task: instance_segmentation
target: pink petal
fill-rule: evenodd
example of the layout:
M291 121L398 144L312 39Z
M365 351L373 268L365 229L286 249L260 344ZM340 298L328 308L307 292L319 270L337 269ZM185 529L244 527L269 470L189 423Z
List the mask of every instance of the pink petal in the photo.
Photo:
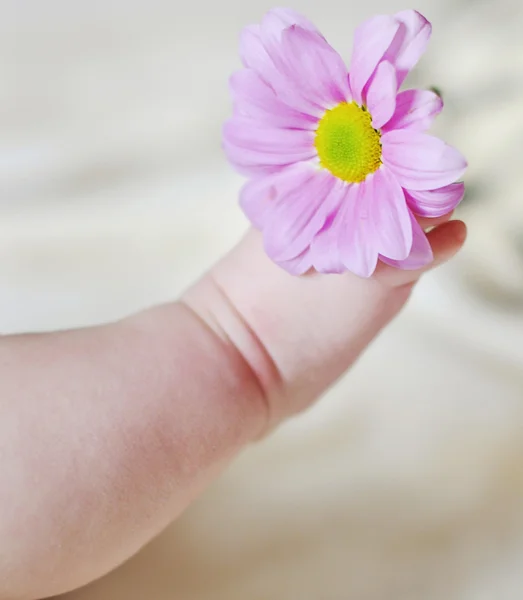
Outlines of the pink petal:
M265 225L268 211L275 203L278 198L287 194L291 191L305 186L314 175L315 171L308 165L304 163L299 163L274 173L253 179L245 184L240 191L240 205L249 220L255 228L262 230Z
M240 192L239 199L240 205L244 213L254 227L259 230L263 229L268 208L274 200L275 194L275 190L273 184L274 175L263 176L257 179L253 179L244 184Z
M260 178L271 174L275 174L282 171L288 164L276 164L270 165L257 163L258 156L256 153L244 152L241 149L222 140L222 149L228 160L237 172L245 177L252 178Z
M262 37L270 39L272 38L278 41L280 40L282 32L288 28L296 25L305 30L313 32L319 33L315 25L304 16L289 8L274 8L267 13L263 19L261 25Z
M403 190L394 177L386 168L381 168L374 174L368 177L366 181L368 192L369 215L374 225L374 246L380 254L395 260L403 260L408 256L412 246L412 229L410 215Z
M241 148L224 140L222 142L222 148L228 160L234 167L237 172L247 177L258 177L277 173L296 162L292 155L272 154L255 151Z
M438 189L427 191L406 190L406 196L409 207L416 215L425 217L434 218L442 216L454 210L463 198L465 190L464 183L454 183Z
M302 90L296 88L294 84L287 79L283 72L285 68L282 64L275 49L281 48L281 34L277 42L262 40L262 34L260 25L252 25L247 27L242 31L240 39L240 54L243 64L257 73L276 93L281 102L305 114L321 116L322 112L318 106L304 98ZM268 48L272 48L272 56L269 52Z
M440 113L443 108L443 101L438 95L431 91L423 90L406 90L398 94L396 100L396 109L393 117L383 128L383 132L399 129L408 129L414 131L425 131L430 128L436 116Z
M396 35L400 26L399 21L391 16L379 15L364 22L355 30L352 59L350 69L350 84L354 100L359 104L363 104L363 89L371 77L378 64L384 56Z
M340 248L342 262L350 271L363 278L368 278L373 274L377 266L378 252L375 246L375 227L371 217L371 208L373 197L373 191L368 179L356 186L356 199L352 202L351 229L343 233ZM348 197L349 203L352 198Z
M411 213L410 217L412 225L413 237L412 249L408 257L404 260L392 260L386 257L380 256L380 260L385 263L394 267L405 270L415 270L423 268L433 262L433 253L429 242L426 235Z
M341 201L338 209L334 217L315 238L311 246L311 253L315 269L324 273L338 273L348 270L361 277L367 278L371 276L375 270L379 254L374 246L374 229L369 210L371 196L366 181L360 184L345 186L341 193Z
M308 114L320 117L326 109L331 108L340 102L350 99L347 71L340 57L319 34L305 30L296 25L283 31L279 41L263 39L266 50L277 73L268 81L280 99L290 106Z
M249 26L243 30L240 41L240 53L245 66L255 71L274 91L281 102L303 113L320 117L325 110L340 102L351 100L346 67L338 54L332 49L311 22L289 9L274 9L265 16L260 26Z
M385 56L385 58L394 64L398 74L398 88L402 84L410 70L415 66L425 51L431 35L432 29L430 22L418 12L414 10L406 10L395 15L396 20L401 23L401 27Z
M312 241L310 251L314 268L321 273L344 273L347 269L341 259L340 242L353 227L349 220L354 208L354 202L357 196L357 190L355 186L347 186L339 179L331 193L333 201L333 206L337 206L334 213L328 217L324 225Z
M308 248L317 232L322 228L329 213L330 204L329 199L330 192L334 185L335 180L329 172L317 171L307 184L290 190L286 193L279 194L277 200L267 212L264 230L264 245L268 256L278 263L295 258Z
M287 73L297 86L305 90L308 97L313 98L316 103L324 108L330 108L342 102L347 102L351 100L347 68L338 53L317 33L293 26L282 33L282 52L286 56L287 66Z
M466 170L467 164L463 156L455 149L437 138L418 132L406 130L395 130L382 135L383 162L391 169L402 187L412 190L429 190L443 187L461 178Z
M261 29L259 24L246 26L240 34L240 57L244 66L248 68L252 69L258 73L267 81L267 77L264 77L265 72L274 68L269 58L261 39Z
M278 36L271 27L268 35L264 36L260 26L254 25L244 29L241 35L240 44L240 53L245 66L255 71L273 90L281 102L302 113L315 116L319 118L324 112L320 105L307 96L307 90L303 89L294 81L292 67L290 67L282 46L282 35L283 29L278 30Z
M317 126L317 120L289 107L278 99L273 89L254 71L250 69L244 69L233 74L230 80L230 86L236 114L240 116L249 117L258 123L274 127L314 130Z
M312 31L317 31L316 27L307 19L290 9L281 8L277 8L268 12L265 16L261 24L250 25L244 28L240 36L240 56L245 67L251 68L257 72L267 81L271 78L267 76L267 71L273 70L273 64L269 57L265 48L267 43L280 42L282 32L287 28L293 25L297 25L304 29Z
M251 119L239 117L234 117L226 122L224 126L224 137L231 143L246 149L273 154L304 154L308 159L315 155L314 144L314 132L294 129L273 128L261 125Z
M223 147L230 161L237 167L266 167L287 165L296 162L310 159L316 156L316 151L313 144L314 138L313 132L299 130L268 128L249 119L238 117L234 117L225 123L223 130Z
M282 261L277 264L285 270L292 275L297 276L303 275L309 271L312 267L312 263L310 253L308 249L295 258L287 261Z
M395 70L391 63L384 61L379 64L371 79L367 95L367 106L372 117L372 122L375 129L379 129L389 121L394 113L396 105L397 83Z

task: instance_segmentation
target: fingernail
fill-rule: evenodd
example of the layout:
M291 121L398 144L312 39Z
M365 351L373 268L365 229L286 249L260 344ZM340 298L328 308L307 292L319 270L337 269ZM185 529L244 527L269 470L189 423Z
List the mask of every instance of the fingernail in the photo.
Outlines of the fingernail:
M464 243L467 237L467 228L465 223L461 221L460 222L462 225L458 230L456 234L456 239L460 244Z

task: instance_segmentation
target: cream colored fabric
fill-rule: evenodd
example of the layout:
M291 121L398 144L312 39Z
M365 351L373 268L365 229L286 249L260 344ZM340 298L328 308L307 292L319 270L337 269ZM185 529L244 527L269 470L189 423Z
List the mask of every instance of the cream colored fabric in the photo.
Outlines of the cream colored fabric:
M523 295L521 134L523 129L523 11L518 1L422 0L418 6L435 24L432 48L411 81L423 86L439 85L448 106L436 130L461 148L470 159L470 199L462 210L472 226L470 242L459 261L426 280L401 318L384 334L352 372L313 410L246 452L178 523L121 569L84 590L66 596L70 600L393 600L512 600L521 596L523 549L523 319L518 311ZM2 332L51 329L106 321L173 297L239 238L246 225L234 201L240 181L228 168L219 150L220 126L228 111L227 74L237 66L236 39L241 26L260 17L269 6L260 0L184 3L174 0L97 0L89 2L4 0L0 28L2 75L0 86L0 328ZM405 8L395 1L377 0L361 3L296 0L294 6L316 20L332 43L348 58L353 25L369 14Z

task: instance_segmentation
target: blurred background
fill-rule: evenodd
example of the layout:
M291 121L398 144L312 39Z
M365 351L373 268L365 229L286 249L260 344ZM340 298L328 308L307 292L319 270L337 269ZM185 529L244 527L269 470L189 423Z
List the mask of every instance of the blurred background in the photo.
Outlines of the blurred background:
M512 600L523 597L523 223L521 147L523 125L523 8L518 0L419 0L416 7L434 23L433 43L409 83L419 86L438 86L447 104L435 131L460 148L470 161L467 198L459 211L470 227L470 238L460 258L425 279L402 317L379 339L353 371L317 407L247 452L174 526L121 569L89 587L67 596L70 600L391 600ZM272 5L262 0L89 0L0 0L0 329L3 333L54 329L109 321L176 295L240 238L247 225L235 202L241 181L227 165L220 151L220 128L230 109L226 78L238 66L237 39L242 26L258 20ZM367 16L411 7L395 1L296 0L292 7L307 14L348 61L354 26Z

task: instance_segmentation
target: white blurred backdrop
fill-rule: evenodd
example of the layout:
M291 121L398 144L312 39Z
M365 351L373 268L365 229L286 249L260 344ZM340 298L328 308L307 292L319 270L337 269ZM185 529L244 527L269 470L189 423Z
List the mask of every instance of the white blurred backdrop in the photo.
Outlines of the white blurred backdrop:
M120 570L85 589L67 596L71 600L392 600L515 600L523 588L523 229L521 146L523 127L523 8L518 0L421 0L414 6L434 23L434 40L410 83L440 88L447 106L435 130L461 149L469 159L468 194L460 214L470 226L470 239L461 257L426 280L401 318L382 336L353 371L317 407L244 455L180 521ZM272 5L261 0L169 0L0 0L0 332L56 329L106 321L173 297L240 238L247 225L235 202L241 181L228 167L220 151L220 128L229 111L227 76L238 66L237 37L242 26L258 20ZM411 8L394 0L355 2L296 0L292 7L307 14L348 61L354 25L371 14Z

